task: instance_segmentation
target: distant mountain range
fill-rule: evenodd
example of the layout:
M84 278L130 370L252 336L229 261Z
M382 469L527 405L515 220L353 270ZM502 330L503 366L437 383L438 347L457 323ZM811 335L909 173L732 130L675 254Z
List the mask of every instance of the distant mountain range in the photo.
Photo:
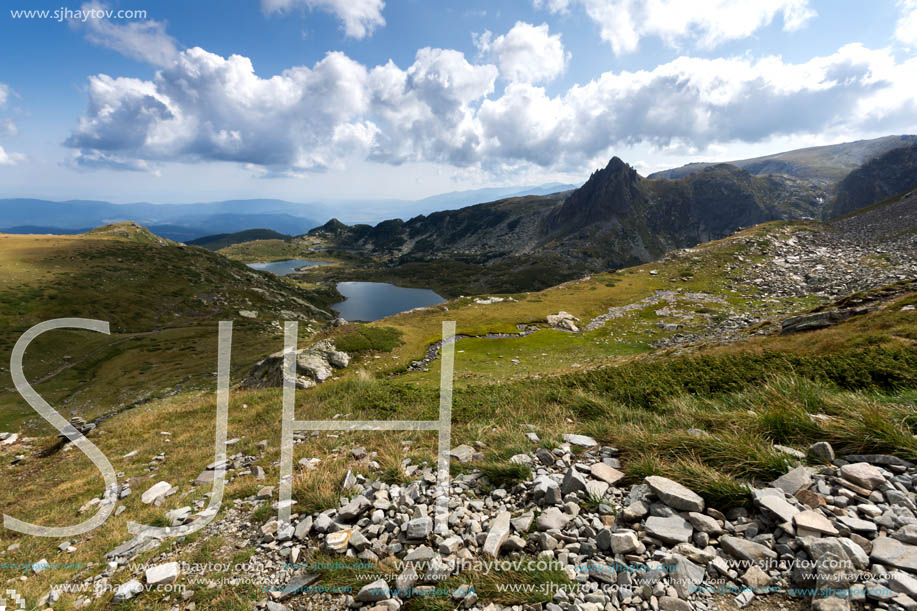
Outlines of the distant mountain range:
M552 183L531 187L489 188L443 194L419 200L345 200L330 202L296 203L277 199L254 199L182 204L159 204L145 203L115 204L103 201L75 200L60 202L26 198L0 199L0 233L50 233L65 234L82 233L90 228L112 223L129 221L144 225L157 235L182 242L222 233L234 233L256 228L262 228L293 235L303 234L332 216L342 216L350 222L376 222L392 216L414 216L438 210L456 208L512 194L538 194L569 189L574 185Z
M360 250L384 262L389 269L410 269L416 278L422 265L442 276L445 262L477 266L480 283L467 289L479 292L498 290L508 291L546 287L584 274L653 261L669 251L728 236L741 228L768 221L807 218L830 218L917 186L917 137L897 136L887 138L771 155L766 162L741 163L755 172L732 164L693 164L689 171L655 174L656 178L641 178L633 168L616 157L577 190L550 195L513 197L451 211L443 211L405 221L393 219L374 225L348 226L335 220L311 231L340 247ZM853 171L842 172L854 159L865 161ZM868 156L875 151L884 151L874 158ZM454 265L448 273L461 273ZM767 168L784 172L766 172Z
M650 174L647 178L680 178L719 163L727 163L743 169L754 175L779 174L812 180L824 184L836 183L845 177L848 173L869 161L897 148L917 144L917 135L893 135L875 139L799 149L755 158L724 162L695 162L676 168Z

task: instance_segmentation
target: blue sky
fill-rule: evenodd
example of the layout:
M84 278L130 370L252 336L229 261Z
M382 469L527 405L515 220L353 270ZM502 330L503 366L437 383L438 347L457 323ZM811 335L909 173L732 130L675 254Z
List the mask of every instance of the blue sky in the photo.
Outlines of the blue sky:
M818 144L917 131L917 0L817 2L813 0L708 0L543 0L436 2L429 0L263 0L216 2L118 2L75 4L12 0L0 15L0 198L20 196L166 202L273 196L298 201L343 198L414 198L467 188L581 181L615 154L645 173L699 159L727 160ZM70 19L13 17L20 10L69 10ZM117 11L146 11L139 19Z

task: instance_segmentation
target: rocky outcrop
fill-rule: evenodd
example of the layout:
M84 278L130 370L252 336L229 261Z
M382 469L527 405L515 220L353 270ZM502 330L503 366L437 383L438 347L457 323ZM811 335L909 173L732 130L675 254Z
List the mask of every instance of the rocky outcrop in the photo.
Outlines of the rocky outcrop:
M309 388L325 381L333 376L336 369L342 369L348 367L350 363L350 356L345 352L339 351L330 338L317 342L308 348L297 350L296 363L296 387L301 389ZM279 387L283 386L283 351L272 354L256 363L243 383L245 388L258 388Z
M857 210L917 187L917 144L893 150L867 163L853 171L838 184L836 196L825 211L825 218L835 218Z
M864 314L872 310L868 308L851 308L842 310L832 310L821 312L812 313L789 317L781 321L781 334L789 334L826 328L835 325L848 319L856 315Z
M575 316L565 311L561 311L556 314L548 315L547 320L548 324L553 327L558 329L570 331L576 333L580 331L576 323L580 320Z

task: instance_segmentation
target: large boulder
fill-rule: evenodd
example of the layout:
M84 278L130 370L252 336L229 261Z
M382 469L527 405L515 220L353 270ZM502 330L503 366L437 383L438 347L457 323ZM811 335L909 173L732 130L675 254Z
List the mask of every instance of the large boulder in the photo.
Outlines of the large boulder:
M331 339L324 339L307 348L297 351L296 358L296 387L300 389L311 387L332 377L335 369L346 368L350 363L350 356L345 352L338 350ZM279 387L283 385L283 350L269 356L256 363L243 385L248 388L258 388Z

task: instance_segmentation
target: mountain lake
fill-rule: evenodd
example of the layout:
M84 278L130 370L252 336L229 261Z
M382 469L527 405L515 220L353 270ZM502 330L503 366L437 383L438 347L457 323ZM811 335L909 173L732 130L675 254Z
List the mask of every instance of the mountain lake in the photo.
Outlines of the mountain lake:
M346 299L333 305L332 309L347 321L372 321L419 307L435 305L447 301L432 290L400 287L387 283L354 281L337 283L336 288ZM325 262L296 259L247 264L250 268L283 276L295 273L297 268L324 265Z
M324 265L328 264L326 262L297 259L287 259L277 261L254 263L249 263L248 267L261 271L267 271L282 276L295 273L297 268Z
M331 306L341 317L349 321L371 321L419 307L436 305L446 300L429 289L399 287L388 283L366 282L339 282L336 289L347 299Z

